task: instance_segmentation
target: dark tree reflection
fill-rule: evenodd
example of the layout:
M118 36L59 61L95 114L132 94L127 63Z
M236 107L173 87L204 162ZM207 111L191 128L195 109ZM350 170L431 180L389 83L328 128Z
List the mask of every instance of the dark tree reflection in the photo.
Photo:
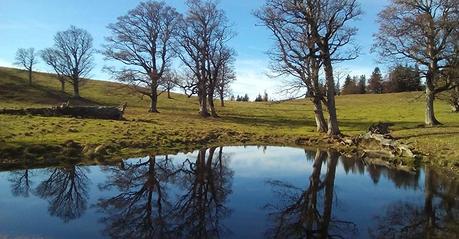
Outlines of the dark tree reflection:
M10 185L12 194L17 197L19 196L24 197L29 197L30 194L32 190L32 184L33 184L31 180L32 172L27 168L25 169L12 171L9 176L8 181L12 184Z
M224 229L220 227L220 219L227 215L229 211L224 205L227 196L230 192L230 178L233 174L226 166L222 147L216 153L216 148L211 148L208 155L206 149L200 150L196 160L188 159L182 162L175 161L166 157L150 157L146 160L124 162L120 168L109 168L111 175L106 183L100 188L107 190L115 189L120 192L117 196L111 198L99 200L98 207L107 215L101 220L106 224L105 233L113 238L218 238Z
M49 175L46 180L42 181L35 190L36 195L44 199L48 200L49 204L48 210L51 215L61 218L65 222L81 217L87 208L88 192L89 180L87 176L88 168L76 166L74 163L63 167L46 170Z
M370 236L374 238L456 238L459 234L459 209L455 197L459 192L459 184L453 179L441 176L427 167L425 171L424 192L424 204L416 204L415 202L401 201L394 203L388 205L382 216L375 216L376 226L368 231Z
M335 175L339 154L330 150L328 153L318 150L314 158L312 173L309 178L309 183L306 188L302 189L281 181L270 181L268 182L279 197L280 203L276 205L272 204L265 206L270 212L274 225L267 233L268 236L274 238L347 238L356 233L356 227L354 223L338 220L333 218L332 214L334 194L334 185ZM326 172L324 177L321 177L322 166L326 164Z
M221 148L219 150L215 158L216 147L208 150L201 148L195 161L187 159L184 163L180 175L181 188L186 192L177 199L175 215L178 219L177 231L180 232L179 238L219 238L230 232L220 224L221 220L229 215L230 211L225 205L226 200L231 191L231 185L233 173L227 166Z
M167 187L167 183L173 180L174 176L178 171L167 156L160 158L155 156L151 156L146 160L140 160L136 162L125 162L118 168L111 168L111 175L105 185L101 186L102 189L109 190L115 189L120 192L117 196L107 199L100 199L98 205L102 211L109 214L101 220L106 224L105 233L114 238L174 238L173 231L171 205L168 199Z

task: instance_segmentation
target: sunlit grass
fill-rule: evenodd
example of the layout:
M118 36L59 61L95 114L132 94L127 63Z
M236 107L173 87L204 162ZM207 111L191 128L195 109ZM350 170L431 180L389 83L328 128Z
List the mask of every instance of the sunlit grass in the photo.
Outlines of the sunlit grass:
M197 115L198 105L196 98L189 98L180 94L173 94L173 99L167 99L166 94L161 94L158 105L160 114L151 114L147 112L149 102L147 98L141 99L138 95L116 83L100 81L89 81L81 87L81 95L85 104L118 105L128 101L128 107L125 115L126 121L119 121L28 116L0 115L0 139L6 144L61 144L71 139L82 144L100 145L115 142L122 142L127 145L147 146L155 148L183 148L189 145L204 145L209 142L234 144L247 142L274 143L292 143L298 137L316 137L312 106L307 99L280 103L264 102L260 103L248 102L226 102L225 108L217 107L220 118L203 119ZM414 146L419 150L437 159L459 160L459 114L451 113L449 107L445 102L437 101L436 106L437 117L445 126L430 128L423 128L424 108L424 98L422 92L413 93L350 95L337 97L337 108L342 132L347 135L357 135L365 132L371 124L378 122L392 122L393 135ZM34 87L27 86L26 73L16 69L0 68L0 108L46 107L60 104L71 96L71 86L67 86L67 94L59 93L59 82L50 75L40 73L34 75Z

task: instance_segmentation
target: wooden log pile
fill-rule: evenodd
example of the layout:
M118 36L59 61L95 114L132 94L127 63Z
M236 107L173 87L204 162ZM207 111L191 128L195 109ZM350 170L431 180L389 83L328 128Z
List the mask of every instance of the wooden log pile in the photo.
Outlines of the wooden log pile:
M27 115L52 116L62 116L82 118L102 119L119 120L123 119L123 115L127 105L126 103L119 107L101 106L70 106L68 102L56 107L46 108L36 108L14 109L0 109L0 114L21 115Z
M363 155L359 155L360 158L364 157L375 158L401 158L399 157L417 159L420 155L414 152L414 149L408 145L402 143L393 137L390 133L389 127L393 125L389 123L378 123L370 126L367 133L354 137L342 138L340 143L347 146L356 147L364 152Z
M392 137L390 133L389 128L393 124L385 123L378 123L370 126L368 132L360 137L360 141L371 141L371 140L375 141L380 145L382 149L386 150L392 157L403 157L416 158L417 156L413 151L408 145L403 144Z

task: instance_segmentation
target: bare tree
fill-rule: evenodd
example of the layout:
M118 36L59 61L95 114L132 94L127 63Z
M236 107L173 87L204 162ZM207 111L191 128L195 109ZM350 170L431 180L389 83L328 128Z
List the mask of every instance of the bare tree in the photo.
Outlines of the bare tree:
M180 82L180 77L177 72L169 70L166 72L165 72L164 76L161 82L160 83L162 90L167 92L167 95L168 99L172 99L171 94L171 90L173 90Z
M28 75L29 85L32 85L32 78L33 66L37 64L38 62L36 55L37 55L34 48L30 48L26 49L25 48L21 48L17 50L16 55L16 60L15 64L22 67L28 71Z
M54 71L57 77L57 80L60 82L61 86L61 92L65 93L65 84L67 80L67 79L63 74L65 67L61 64L64 62L61 62L59 56L59 52L55 49L51 48L47 48L43 50L42 50L40 54L43 61L48 65L53 68Z
M155 1L142 2L135 8L129 11L126 15L117 18L117 22L108 26L112 35L106 38L107 43L104 47L103 53L108 60L114 60L122 63L126 67L121 69L109 68L118 80L127 84L141 94L150 97L151 101L149 112L153 112L157 113L158 88L163 77L174 56L172 49L177 29L177 25L181 16L174 8L169 6L163 1L159 2Z
M312 38L311 33L311 29L302 16L298 14L298 10L296 6L296 1L290 0L269 0L264 7L254 13L273 34L275 41L275 48L268 52L272 60L271 69L279 74L278 76L293 76L294 81L287 81L287 85L284 91L288 93L296 93L306 88L308 92L302 96L309 96L314 106L315 118L318 132L327 132L327 124L323 114L322 103L325 99L322 85L319 82L319 71L321 66L321 62L318 54L319 50Z
M187 4L189 8L180 28L179 40L180 50L178 50L179 56L184 65L188 68L192 75L189 79L192 79L188 88L197 93L200 107L199 112L202 117L217 116L213 101L215 91L221 71L226 62L235 54L233 50L226 45L227 41L234 35L230 28L225 14L217 5L214 1L196 0L188 0ZM210 107L211 113L208 112Z
M321 95L320 86L314 86L318 81L319 69L323 65L325 76L325 96L322 101L326 104L329 115L328 122L328 135L333 136L340 135L335 103L335 82L333 70L333 62L356 59L358 52L358 48L352 44L352 38L357 32L356 28L348 26L350 21L358 17L362 13L356 0L271 0L272 7L265 16L272 18L268 22L272 31L276 32L277 44L281 54L277 54L278 61L283 62L284 66L280 66L277 70L281 72L291 74L300 79L305 79L304 84L309 86L310 94L317 94L313 98L318 126L323 124L324 118L320 117L321 107L320 102ZM323 131L326 127L320 126L318 130ZM280 24L289 24L286 27Z
M229 62L222 67L218 80L217 87L216 91L220 99L221 108L225 106L224 101L225 97L229 97L231 93L230 84L236 80L236 75L235 75L233 62Z
M311 29L311 36L314 42L318 47L320 51L320 56L324 68L326 92L326 104L329 115L328 124L328 134L332 136L339 135L340 133L336 111L335 100L335 85L333 67L333 62L338 62L355 59L358 55L359 48L351 41L357 32L357 28L349 26L349 22L356 19L362 13L357 0L309 0L297 1L297 5L299 14L303 15L305 21Z
M42 53L42 56L45 62L53 67L62 83L64 77L68 79L72 84L75 98L80 98L80 92L79 88L94 66L93 55L94 51L93 46L93 39L89 32L83 29L72 26L67 30L63 31L57 33L54 38L54 47L45 49Z
M404 60L413 62L418 64L422 73L425 78L426 92L426 101L425 124L431 126L441 124L436 118L434 110L434 100L437 94L454 87L454 82L449 80L440 81L442 71L450 67L447 60L455 55L455 46L457 39L454 38L454 32L458 30L459 25L458 21L459 17L459 0L392 0L390 5L383 10L379 15L378 21L380 25L378 33L375 36L375 41L374 46L383 58L395 60Z
M222 39L219 39L216 47L211 50L212 56L210 61L211 63L211 75L208 87L208 99L212 117L218 117L215 107L214 102L216 90L218 93L218 88L220 83L225 84L223 80L223 75L229 68L234 60L235 51L231 48L227 47L225 44L226 40Z

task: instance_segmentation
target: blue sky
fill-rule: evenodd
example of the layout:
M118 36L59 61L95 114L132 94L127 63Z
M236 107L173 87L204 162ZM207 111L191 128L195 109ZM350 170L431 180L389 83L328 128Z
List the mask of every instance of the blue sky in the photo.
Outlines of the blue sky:
M11 66L14 61L15 53L18 48L34 47L39 50L52 45L54 34L58 31L67 29L71 24L86 29L93 35L95 42L95 47L99 48L104 42L104 38L108 33L106 26L115 21L118 16L123 15L138 4L137 0L48 0L0 0L0 66ZM229 43L235 48L238 54L236 61L236 70L238 79L232 87L235 95L247 93L252 97L266 90L271 96L280 90L280 79L271 79L265 75L269 72L268 65L269 61L265 53L272 45L270 34L265 28L257 25L258 21L251 13L263 4L263 0L220 0L220 7L224 9L237 34L235 38ZM356 75L364 74L369 75L377 64L375 55L370 54L370 49L372 42L372 34L377 30L376 17L377 13L387 4L387 0L360 0L364 14L355 24L360 29L356 39L362 49L360 57L354 61L343 63L338 67L341 71ZM93 78L106 80L110 77L102 72L102 67L111 63L104 62L102 56L96 55L96 66L91 76ZM181 12L186 11L185 0L166 0L166 2ZM41 62L36 68L42 71L50 70Z

